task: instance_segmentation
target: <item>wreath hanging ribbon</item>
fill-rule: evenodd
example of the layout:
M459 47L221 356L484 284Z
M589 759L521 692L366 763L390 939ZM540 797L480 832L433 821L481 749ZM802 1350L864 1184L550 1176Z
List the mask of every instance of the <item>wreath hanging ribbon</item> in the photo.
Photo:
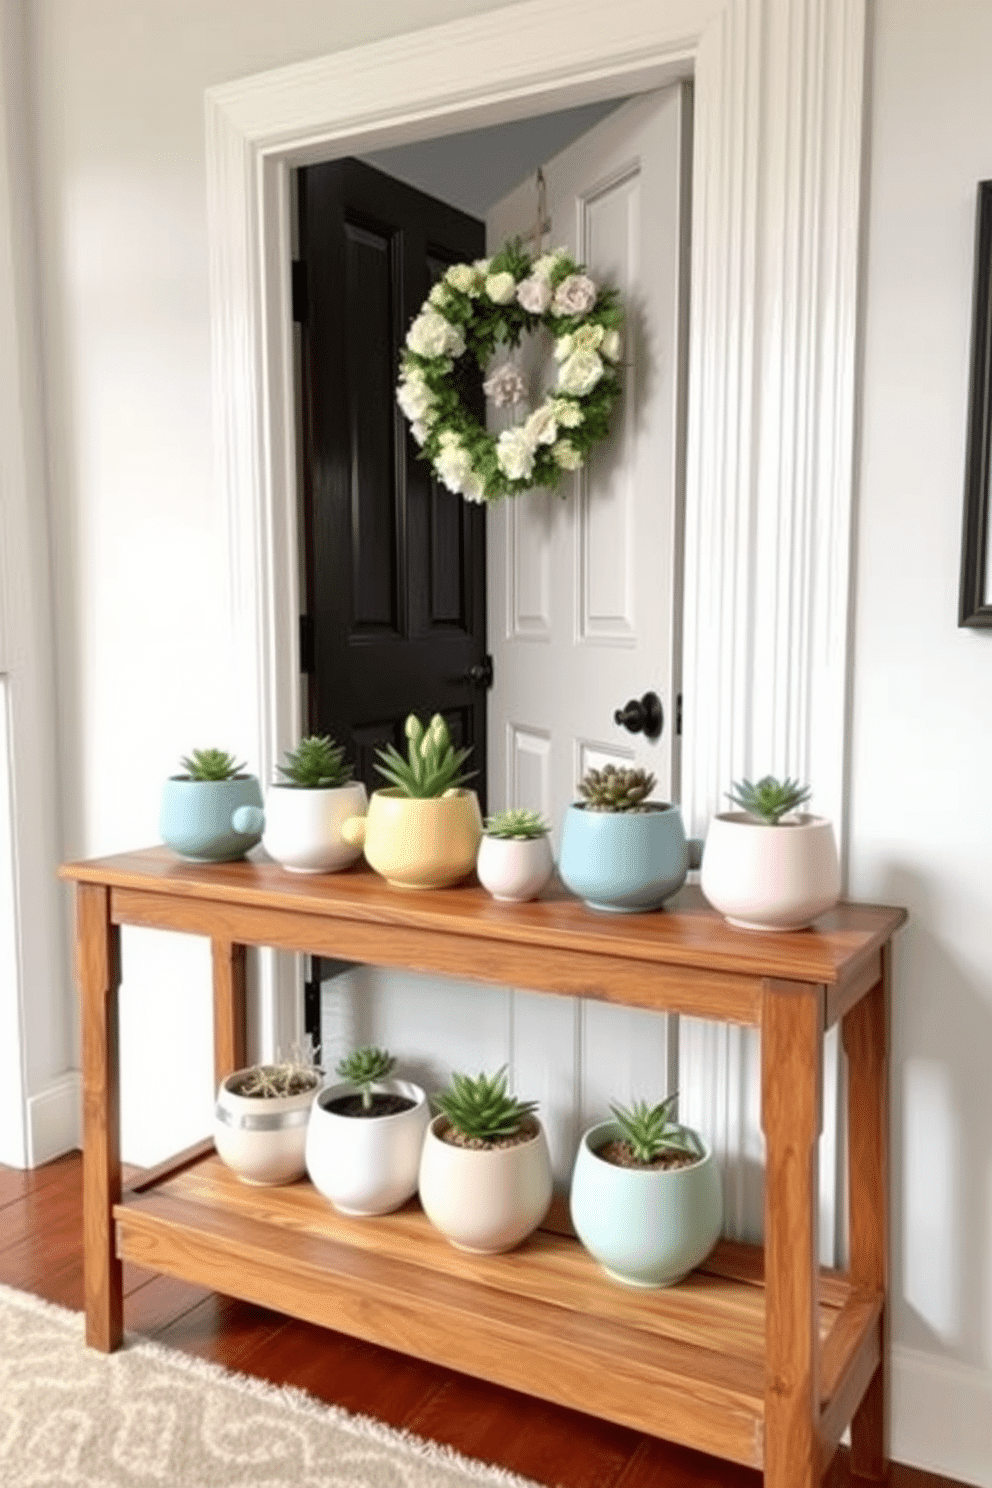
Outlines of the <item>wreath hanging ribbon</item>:
M537 488L555 488L566 474L581 467L594 445L608 434L611 412L621 390L618 372L623 314L617 290L597 285L563 248L533 258L517 239L488 259L452 265L434 287L408 329L396 397L424 457L448 490L480 504ZM526 412L528 388L521 370L507 358L490 369L482 387L495 406L522 410L520 420L498 434L491 433L466 405L455 372L462 357L472 357L484 374L500 347L515 350L524 334L547 328L553 336L558 381L533 411Z

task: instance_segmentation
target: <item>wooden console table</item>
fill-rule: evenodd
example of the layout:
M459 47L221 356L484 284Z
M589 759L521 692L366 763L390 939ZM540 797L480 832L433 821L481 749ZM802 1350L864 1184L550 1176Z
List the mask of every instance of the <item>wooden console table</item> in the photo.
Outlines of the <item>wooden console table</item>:
M87 1342L109 1352L122 1340L122 1259L761 1469L768 1488L816 1488L847 1425L854 1473L879 1481L885 1476L889 940L906 915L890 908L841 905L808 931L779 935L735 931L686 888L665 913L600 917L564 894L519 906L498 905L476 886L403 894L362 868L335 875L296 879L269 862L192 865L159 848L65 866L61 874L76 884L78 977L82 1002L84 1089L84 1205ZM304 1181L279 1189L249 1189L231 1176L206 1145L158 1169L122 1198L119 1147L118 992L121 924L200 934L212 941L216 1078L245 1064L245 947L270 946L717 1019L760 1028L766 1173L764 1250L722 1241L705 1266L671 1290L640 1292L609 1281L573 1238L542 1231L509 1255L487 1259L458 1252L433 1231L414 1201L396 1215L358 1221L340 1216ZM840 1019L849 1063L849 1270L825 1271L818 1265L817 1206L823 1031Z

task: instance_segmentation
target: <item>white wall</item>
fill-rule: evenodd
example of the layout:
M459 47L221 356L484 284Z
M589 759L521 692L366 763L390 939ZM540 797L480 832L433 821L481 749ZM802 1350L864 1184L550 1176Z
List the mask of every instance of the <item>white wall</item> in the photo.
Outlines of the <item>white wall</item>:
M894 1346L895 1455L985 1485L992 1484L992 1107L988 1071L992 1042L992 841L987 740L992 736L992 637L955 628L967 387L975 182L992 172L992 8L983 0L947 0L941 6L877 0L875 22L851 777L851 887L856 896L908 903L914 920L899 940L895 998ZM156 840L159 783L190 745L239 746L229 735L223 551L219 549L209 401L209 338L202 96L207 85L409 28L411 7L402 0L345 8L319 0L141 0L33 0L40 227L66 853L89 854ZM125 936L125 1156L144 1162L203 1133L210 1109L210 1043L204 946L131 932ZM418 26L494 8L488 0L417 0ZM151 1095L161 1079L182 1090L182 1125L162 1132Z
M853 722L850 884L856 896L908 905L912 921L899 937L894 996L893 1333L898 1348L908 1350L895 1415L907 1459L931 1463L938 1439L950 1452L938 1465L973 1482L992 1483L992 791L992 634L956 628L970 349L976 182L992 176L992 7L984 0L952 0L939 6L879 0L875 20ZM944 1399L972 1404L961 1420L939 1426Z

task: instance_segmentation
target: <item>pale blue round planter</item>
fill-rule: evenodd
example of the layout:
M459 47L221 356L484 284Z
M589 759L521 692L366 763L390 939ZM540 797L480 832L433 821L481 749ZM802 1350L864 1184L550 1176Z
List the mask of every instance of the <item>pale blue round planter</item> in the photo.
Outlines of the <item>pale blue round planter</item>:
M587 810L580 802L566 807L558 872L565 885L594 909L616 912L637 912L657 909L683 886L690 866L698 866L701 843L687 840L679 808L672 803L653 803L651 811L618 813Z
M249 775L222 781L195 781L180 777L172 777L166 781L163 790L159 823L162 840L181 856L196 861L228 861L241 858L262 839L261 817L262 795L257 776ZM260 809L250 822L257 830L238 831L233 822L235 812L246 806Z
M692 1166L667 1170L641 1170L616 1167L595 1154L600 1145L623 1135L613 1120L594 1125L582 1138L573 1173L570 1204L572 1221L581 1242L612 1278L634 1287L655 1288L673 1285L704 1261L720 1236L723 1221L722 1184L711 1151Z

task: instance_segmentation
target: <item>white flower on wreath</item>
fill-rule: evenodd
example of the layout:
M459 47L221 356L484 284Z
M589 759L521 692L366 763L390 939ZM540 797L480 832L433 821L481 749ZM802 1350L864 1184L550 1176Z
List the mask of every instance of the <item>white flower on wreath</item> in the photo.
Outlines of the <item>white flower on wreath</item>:
M559 247L549 253L539 257L532 263L532 273L541 277L549 279L560 262L567 254L567 248Z
M472 265L460 263L450 267L445 273L445 282L457 290L472 297L478 296L481 285L481 277L478 271Z
M553 399L552 408L556 422L563 428L571 429L580 426L583 421L583 412L580 406L570 399L566 398Z
M572 354L575 348L575 342L574 333L569 333L564 336L557 339L554 346L554 354L555 360L561 363L567 360Z
M418 445L422 447L425 442L429 432L429 425L423 421L416 420L412 422L410 426L412 435Z
M443 484L454 494L462 494L467 480L473 475L472 460L469 451L456 442L445 445L439 452L434 461L434 467Z
M463 332L434 309L426 309L417 316L412 323L406 336L406 344L411 351L426 357L448 356L455 358L461 356L465 348Z
M543 315L551 303L552 292L549 280L544 276L532 272L529 277L520 282L516 291L517 299L524 310L537 315Z
M397 402L407 419L412 422L424 420L428 410L436 403L436 396L421 377L412 371L398 385L396 395Z
M499 408L526 402L528 394L528 383L518 367L507 361L501 364L493 370L483 384L483 391L494 403Z
M516 291L516 282L511 272L503 271L498 273L488 275L485 280L485 290L489 299L497 304L507 304L513 299Z
M500 470L511 480L528 479L532 473L534 462L534 448L521 425L501 432L497 441L497 460Z
M562 439L557 441L553 446L551 452L552 456L561 469L571 471L577 470L583 463L583 458L581 453L570 441Z
M483 480L473 468L465 475L461 493L464 499L477 503L485 503L485 485Z
M552 303L553 310L560 315L583 315L593 308L597 294L597 287L594 281L584 274L570 274L562 281L555 291Z
M477 271L482 281L488 275L491 263L491 258L483 258L474 261L473 268Z
M591 392L603 375L605 370L602 360L595 352L574 351L559 369L558 385L562 392L570 393L580 397Z
M428 297L429 303L439 310L443 310L446 306L450 304L450 297L447 286L443 281L439 281L432 288Z
M605 332L600 350L601 354L614 363L619 360L622 348L621 336L617 329L611 329Z
M553 445L557 437L557 427L552 402L545 402L530 415L523 426L526 437L533 447L540 445Z
M596 351L600 349L605 335L604 326L596 324L583 324L572 335L573 351Z

